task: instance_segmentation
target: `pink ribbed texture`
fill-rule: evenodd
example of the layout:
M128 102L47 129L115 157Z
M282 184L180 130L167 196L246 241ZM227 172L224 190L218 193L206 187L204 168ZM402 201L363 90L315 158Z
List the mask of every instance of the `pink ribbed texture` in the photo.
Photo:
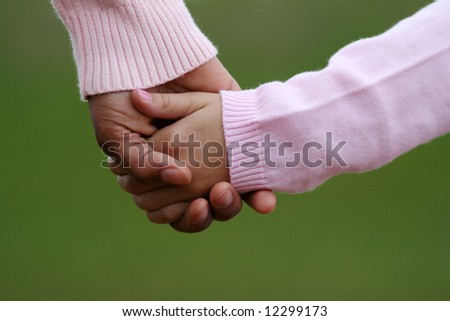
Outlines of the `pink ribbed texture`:
M226 143L228 151L228 164L230 168L230 175L231 183L241 194L253 190L259 190L267 188L267 182L265 177L264 164L264 152L260 144L257 148L250 148L252 143L262 141L257 121L259 112L254 95L256 91L247 91L243 92L235 92L231 95L223 94L223 115L227 117L223 120ZM255 162L256 154L259 161Z
M233 186L241 193L262 189L295 193L304 192L315 188L330 178L340 173L369 171L384 165L406 152L450 131L450 0L440 0L435 2L380 36L355 42L339 51L330 61L328 67L320 71L299 74L285 83L276 82L263 85L255 90L239 92L222 92L223 106L223 120L227 145L252 141L258 144L254 152L261 156L260 163L251 168L243 167L241 162L252 159L244 149L234 148L232 154L230 174ZM284 143L292 143L291 147L280 152L273 147L266 156L262 147L263 137L268 133L279 148ZM326 165L327 143L330 152L341 142L347 142L338 153L348 166L332 158ZM308 143L314 143L306 163L303 150ZM292 165L296 152L302 156L302 161ZM322 164L310 165L317 160L323 160ZM332 133L332 140L327 139L327 133Z
M179 0L51 0L54 6L70 33L79 77L79 85L82 97L103 93L153 87L175 79L207 62L217 54L217 50L197 27L183 1Z

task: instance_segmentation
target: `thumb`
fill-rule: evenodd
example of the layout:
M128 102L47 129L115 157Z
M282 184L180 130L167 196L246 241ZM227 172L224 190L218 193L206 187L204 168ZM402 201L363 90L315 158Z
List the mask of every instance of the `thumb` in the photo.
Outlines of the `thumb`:
M138 110L145 115L153 118L166 119L177 119L185 117L207 106L211 102L211 97L215 94L201 93L167 94L159 94L153 93L151 94L144 90L140 89L132 92L132 101L136 108Z

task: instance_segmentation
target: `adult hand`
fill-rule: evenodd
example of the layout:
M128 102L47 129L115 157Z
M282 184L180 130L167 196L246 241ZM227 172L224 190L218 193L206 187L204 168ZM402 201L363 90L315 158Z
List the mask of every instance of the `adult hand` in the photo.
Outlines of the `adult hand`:
M153 119L137 111L131 104L130 92L123 92L100 95L89 98L90 111L98 143L104 150L116 160L112 167L113 172L117 175L129 175L142 184L170 184L185 185L191 181L191 174L189 170L178 163L176 159L170 157L165 154L150 150L145 139L155 133L156 129L150 123ZM214 217L218 220L225 221L233 217L240 212L242 206L240 197L229 183L223 182L215 185L211 190L209 197L211 208L206 199L200 198L190 203L185 202L173 204L153 212L149 219L157 223L172 223L177 230L185 232L197 232L206 229ZM150 92L179 93L194 91L199 91L216 93L222 90L239 90L239 86L216 57L200 67L173 81L149 90ZM268 213L274 209L276 201L274 194L268 191L260 191L244 196L249 205L260 213ZM136 147L126 151L124 141L124 134L128 135L130 144ZM154 160L146 166L138 166L147 164L146 159ZM126 190L133 192L126 186L122 186ZM161 162L168 166L160 167Z

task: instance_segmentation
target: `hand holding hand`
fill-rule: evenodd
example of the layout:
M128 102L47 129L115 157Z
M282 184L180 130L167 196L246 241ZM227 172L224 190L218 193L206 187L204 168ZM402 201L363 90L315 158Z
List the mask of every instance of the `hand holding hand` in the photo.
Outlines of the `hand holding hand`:
M221 98L219 94L196 93L159 95L159 94L147 95L141 91L135 91L132 96L133 101L137 109L148 116L159 119L181 119L176 122L158 131L151 137L150 141L155 151L166 153L184 163L192 174L192 180L189 184L181 186L174 185L161 187L156 183L142 184L130 176L122 176L120 180L121 186L132 194L137 206L146 211L150 220L156 223L171 223L174 228L182 231L187 225L195 226L200 230L208 226L211 222L208 203L202 198L207 198L210 191L211 203L216 204L215 213L215 218L219 220L227 220L231 218L228 212L224 212L226 205L239 197L234 189L227 183L219 183L229 181L224 134L222 126L221 103ZM266 207L267 212L273 210L274 196L270 191L261 191L257 193L259 206ZM174 210L181 206L190 215L178 216ZM189 206L187 202L193 202ZM237 209L241 209L238 203Z
M148 140L155 151L167 154L185 164L192 174L192 179L190 183L182 186L171 185L163 186L156 181L144 183L129 175L120 177L119 183L126 190L134 194L133 198L138 206L147 212L150 220L159 223L174 223L182 218L177 216L176 211L165 211L165 215L157 215L153 212L176 203L184 203L185 209L189 202L196 200L195 204L201 202L193 221L202 224L209 224L211 220L208 214L207 203L196 199L203 198L208 198L208 194L215 184L229 181L228 170L226 166L226 155L224 138L221 121L220 95L214 94L152 95L152 99L143 100L138 94L132 94L137 108L159 119L181 119L175 123L159 130ZM228 200L223 200L219 196L219 206L222 200L225 205L237 196L229 193ZM228 214L222 217L219 213L216 218L225 220L230 218ZM236 210L240 211L240 201Z
M153 118L137 111L131 103L129 91L95 96L89 99L91 114L98 143L106 152L111 154L110 147L123 146L123 135L128 134L131 141L146 147L145 154L133 153L126 154L122 148L114 148L114 156L120 156L119 164L113 164L113 172L117 175L128 175L143 185L148 185L148 190L156 185L162 186L170 184L188 184L191 180L191 174L188 168L181 166L177 160L159 152L149 149L145 139L157 130L151 124ZM228 182L220 182L212 188L209 195L210 205L206 199L197 199L190 204L186 202L172 204L153 212L149 218L153 221L159 223L172 223L176 229L185 232L195 232L203 230L209 226L213 217L218 220L227 220L235 216L241 209L241 198ZM178 79L150 90L150 92L179 93L191 91L198 91L217 92L221 90L239 90L238 85L216 57L207 63ZM274 209L276 201L274 194L268 191L261 191L246 195L244 199L257 211L261 213L268 213ZM155 160L155 164L143 167L138 166L143 157L150 155L150 159ZM169 166L162 168L157 165L162 163L156 160L167 159ZM139 98L145 105L145 98L133 94L134 99L139 105ZM127 191L132 192L132 188L125 184L121 184Z

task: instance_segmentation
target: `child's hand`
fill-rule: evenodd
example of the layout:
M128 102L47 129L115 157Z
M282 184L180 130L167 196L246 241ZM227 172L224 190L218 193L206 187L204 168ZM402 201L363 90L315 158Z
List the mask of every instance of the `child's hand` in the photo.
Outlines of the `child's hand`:
M171 222L179 218L170 217L170 220L163 221L151 213L170 205L182 202L190 202L202 198L206 198L213 187L216 183L229 181L228 170L226 166L226 151L221 116L221 99L219 94L193 93L186 94L172 94L168 95L152 94L152 100L142 100L137 95L133 95L136 107L153 118L164 119L181 119L175 123L161 129L149 139L155 151L165 153L184 163L192 174L192 180L190 184L181 186L162 186L157 182L150 182L144 184L129 176L122 177L120 183L125 189L133 191L133 197L137 205L148 212L149 219L161 223ZM206 211L207 204L197 204L199 212ZM166 215L177 215L171 211L167 211ZM202 213L198 213L200 223L202 220ZM232 195L235 200L237 195Z
M119 92L90 97L89 102L94 127L98 143L106 150L108 146L103 143L110 142L123 144L123 134L128 133L133 141L146 143L142 136L151 136L156 129L149 125L152 117L145 114L146 110L145 101L140 98L137 92ZM231 185L225 182L220 182L213 187L207 199L197 199L192 202L173 203L152 213L149 217L153 222L162 223L171 223L175 229L184 232L197 232L205 229L211 222L213 217L217 220L224 221L230 219L241 211L241 197ZM192 176L188 168L178 167L177 160L170 158L172 167L180 170L163 172L161 167L147 166L143 168L136 165L141 161L138 154L127 154L121 149L119 153L122 165L126 163L126 168L113 164L113 173L121 176L119 181L123 189L134 194L136 185L142 190L142 186L147 186L147 191L155 188L155 184L161 187L169 184L180 184L189 183ZM204 91L217 92L221 90L240 90L238 85L216 57L208 62L180 78L150 90L154 92L171 92ZM268 213L274 209L276 201L275 195L268 191L257 191L246 195L242 197L253 209L260 213ZM155 160L162 159L167 156L155 151L148 150ZM130 100L132 95L135 104L142 107L140 114Z

